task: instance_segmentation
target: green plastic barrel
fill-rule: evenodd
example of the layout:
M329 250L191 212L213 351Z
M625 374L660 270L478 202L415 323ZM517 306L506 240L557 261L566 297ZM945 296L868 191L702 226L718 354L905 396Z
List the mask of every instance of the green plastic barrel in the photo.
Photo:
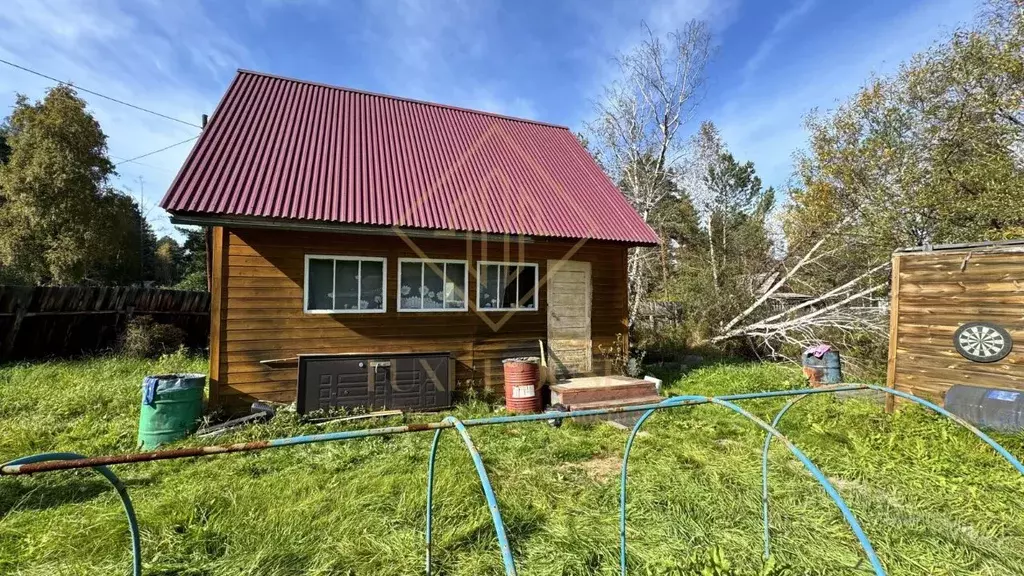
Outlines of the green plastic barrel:
M199 374L169 374L145 377L142 386L143 394L139 424L138 443L143 449L151 449L187 436L196 430L202 416L205 375Z

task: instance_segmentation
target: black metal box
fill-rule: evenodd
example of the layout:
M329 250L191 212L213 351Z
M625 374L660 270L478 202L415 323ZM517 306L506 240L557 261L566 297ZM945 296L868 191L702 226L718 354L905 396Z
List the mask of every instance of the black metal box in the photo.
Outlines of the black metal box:
M437 410L451 405L455 361L450 353L408 354L354 354L332 355L299 355L297 410L300 415L313 411L340 407L349 408L417 410Z

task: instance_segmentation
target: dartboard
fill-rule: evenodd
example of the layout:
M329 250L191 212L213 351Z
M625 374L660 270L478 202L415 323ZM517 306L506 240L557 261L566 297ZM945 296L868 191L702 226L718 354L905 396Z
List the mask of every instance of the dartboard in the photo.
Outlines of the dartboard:
M968 322L957 329L953 337L955 349L968 360L984 363L995 362L1005 357L1012 348L1012 340L1008 332L1000 326L987 322Z

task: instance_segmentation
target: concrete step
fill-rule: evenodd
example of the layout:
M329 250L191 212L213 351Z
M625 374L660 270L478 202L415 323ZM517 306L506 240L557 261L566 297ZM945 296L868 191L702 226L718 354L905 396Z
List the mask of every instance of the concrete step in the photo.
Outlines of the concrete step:
M560 403L567 406L582 403L586 403L621 400L656 395L656 389L655 384L644 380L614 377L576 378L566 383L555 384L551 386L552 398L552 403Z

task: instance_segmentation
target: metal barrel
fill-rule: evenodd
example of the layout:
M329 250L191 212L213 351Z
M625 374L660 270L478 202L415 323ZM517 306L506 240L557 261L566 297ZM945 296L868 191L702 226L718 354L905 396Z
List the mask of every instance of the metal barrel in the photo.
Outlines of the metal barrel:
M138 444L147 450L185 437L197 429L202 415L204 390L206 378L200 374L173 374L145 377L142 386L143 390L138 433Z
M509 412L527 414L541 411L541 397L538 390L539 374L539 361L534 358L517 358L505 360L503 364L505 398L506 408Z
M829 350L819 357L808 351L803 354L802 363L804 373L808 378L812 385L828 385L841 383L843 380L841 364L841 358L839 352L835 350Z

